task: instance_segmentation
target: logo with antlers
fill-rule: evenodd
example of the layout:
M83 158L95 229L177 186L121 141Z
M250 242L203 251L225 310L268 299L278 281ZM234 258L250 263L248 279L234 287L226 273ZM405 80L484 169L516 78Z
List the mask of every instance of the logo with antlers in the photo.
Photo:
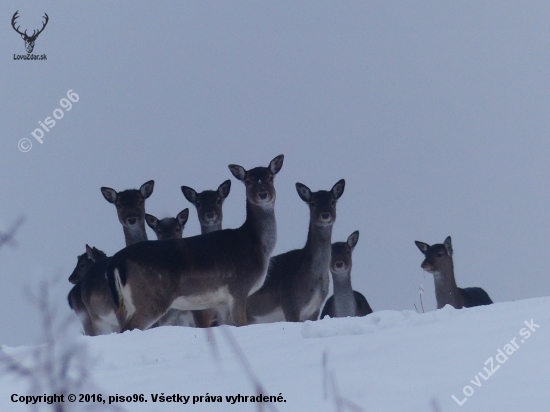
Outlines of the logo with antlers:
M39 30L34 30L32 35L29 36L26 29L25 32L21 32L19 29L20 26L15 26L18 15L18 11L16 11L12 18L12 26L17 33L19 33L25 42L25 46L27 53L32 53L34 48L35 42L39 34L43 31L47 24L49 19L48 15L44 12L44 18L45 20L41 29Z

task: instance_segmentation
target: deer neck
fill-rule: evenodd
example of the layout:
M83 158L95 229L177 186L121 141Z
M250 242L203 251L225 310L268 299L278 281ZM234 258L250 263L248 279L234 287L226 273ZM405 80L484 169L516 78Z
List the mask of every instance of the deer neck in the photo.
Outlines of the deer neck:
M315 225L310 222L307 241L304 250L306 254L311 260L311 276L317 279L319 274L321 274L328 277L328 273L331 259L331 243L332 225L324 226L319 226Z
M459 309L463 306L460 295L459 288L457 287L454 275L454 266L451 258L446 265L434 272L434 277L436 297L438 310L448 304L449 304L455 308Z
M201 234L204 234L216 231L222 230L222 226L221 222L215 225L201 225Z
M276 221L274 211L274 202L262 206L253 204L247 200L246 205L246 218L245 222L241 228L250 234L252 239L259 242L263 246L264 252L267 256L269 258L275 246L277 238Z
M147 241L148 240L146 232L144 223L133 226L130 228L123 226L124 235L125 235L126 246L143 241Z
M355 316L356 310L356 304L351 283L351 269L346 272L338 274L332 273L334 292L334 308L335 316L338 317Z

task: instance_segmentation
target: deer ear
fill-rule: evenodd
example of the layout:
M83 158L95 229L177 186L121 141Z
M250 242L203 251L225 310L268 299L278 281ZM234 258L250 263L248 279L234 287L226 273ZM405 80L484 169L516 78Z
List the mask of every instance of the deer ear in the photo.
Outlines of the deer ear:
M284 159L284 155L281 154L273 159L270 163L269 165L269 169L273 175L277 174L280 170L282 167Z
M344 179L340 179L332 188L331 191L333 195L336 199L339 199L342 195L344 191L345 185L345 181Z
M309 201L311 197L311 191L308 187L298 182L295 185L299 196L304 202L309 203Z
M348 237L347 242L348 246L353 250L356 245L358 241L359 235L359 231L355 231Z
M190 209L186 208L180 212L176 217L177 220L180 225L183 229L183 227L187 221L189 216L189 210Z
M181 190L184 196L190 203L195 204L197 196L197 192L193 189L189 187L185 186L181 186Z
M101 191L105 199L109 202L114 204L116 200L117 194L117 193L114 189L107 187L101 187Z
M222 200L226 198L230 192L231 184L231 180L227 179L229 180L224 181L218 188L218 192L222 199Z
M92 248L93 253L94 261L96 261L100 259L105 258L106 256L104 252L100 250L95 247Z
M233 164L230 164L228 167L231 172L234 176L236 178L241 181L244 181L246 173L246 170L241 166Z
M451 256L452 256L453 252L451 240L451 237L449 236L445 239L444 244L444 245L448 255Z
M416 245L423 254L427 254L426 253L430 246L427 244L419 241L415 241L415 243Z
M158 219L154 216L149 214L145 214L145 218L146 222L151 229L156 230L156 229L158 225Z
M92 248L87 243L86 245L86 252L88 259L89 259L93 261L95 260L94 257L94 252Z
M145 183L140 187L140 191L143 197L146 199L153 193L154 184L154 180L151 180Z

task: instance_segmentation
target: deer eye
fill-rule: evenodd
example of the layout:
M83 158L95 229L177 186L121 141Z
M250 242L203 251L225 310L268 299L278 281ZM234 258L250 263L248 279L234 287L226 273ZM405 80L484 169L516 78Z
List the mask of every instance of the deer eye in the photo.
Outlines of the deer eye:
M139 201L139 206L143 206L144 205L144 201L142 200Z
M316 207L316 203L313 201L311 201L310 204L312 207Z
M332 206L335 206L336 202L335 200L332 200L331 203Z
M438 253L437 256L437 257L441 257L444 255L442 253Z
M252 184L252 181L250 179L246 179L245 182L246 185L248 186Z
M196 201L195 204L196 207L199 208L202 206L201 203L202 202Z
M268 180L269 182L273 182L274 181L274 177L273 176L269 176Z
M123 206L119 203L116 204L117 209L121 209L122 207Z
M221 199L219 197L216 202L218 204L216 205L221 205L222 203Z

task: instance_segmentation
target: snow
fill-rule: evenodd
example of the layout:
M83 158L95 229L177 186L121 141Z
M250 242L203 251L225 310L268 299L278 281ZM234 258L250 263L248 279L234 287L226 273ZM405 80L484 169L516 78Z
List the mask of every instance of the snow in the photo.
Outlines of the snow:
M263 387L263 395L282 396L286 402L271 403L279 411L336 411L334 394L329 377L332 372L341 397L369 412L406 412L433 411L432 402L436 401L442 411L547 411L550 399L548 391L550 356L550 297L545 297L460 310L447 306L440 310L421 314L411 311L379 311L362 318L326 319L314 322L261 324L238 328L225 326L208 330L180 327L167 327L95 337L76 336L76 342L86 346L93 365L90 369L90 379L103 396L143 394L148 403L117 403L126 411L256 411L257 403L230 403L225 396L256 395L256 391L227 336L234 338ZM10 402L11 394L38 395L43 393L29 392L28 382L4 372L0 378L0 411L31 411L31 406ZM33 347L2 348L5 352L30 365ZM190 396L187 404L152 402L154 394ZM514 338L519 348L500 365L496 357ZM193 402L193 396L221 396L222 402ZM485 381L477 374L492 366L486 361L493 357L494 374ZM453 394L460 403L467 399L461 407L453 398Z

